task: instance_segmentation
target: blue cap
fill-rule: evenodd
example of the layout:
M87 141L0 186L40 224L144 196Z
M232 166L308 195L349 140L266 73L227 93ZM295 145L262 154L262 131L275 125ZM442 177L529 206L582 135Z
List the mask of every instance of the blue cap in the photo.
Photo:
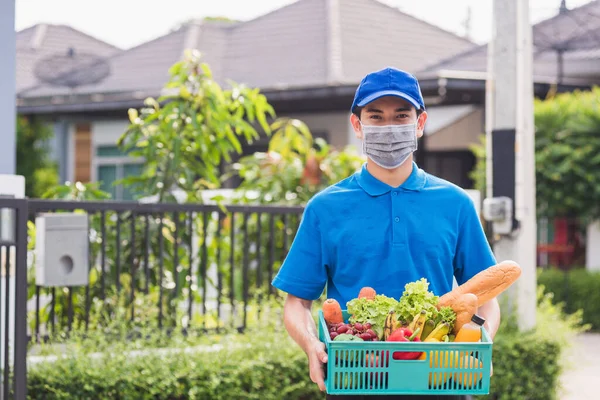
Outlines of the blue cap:
M357 107L362 107L384 96L396 96L404 99L414 105L416 109L425 109L424 101L422 95L418 81L414 76L404 71L394 68L389 67L384 69L370 73L364 77L357 88L352 106L351 111L355 113Z

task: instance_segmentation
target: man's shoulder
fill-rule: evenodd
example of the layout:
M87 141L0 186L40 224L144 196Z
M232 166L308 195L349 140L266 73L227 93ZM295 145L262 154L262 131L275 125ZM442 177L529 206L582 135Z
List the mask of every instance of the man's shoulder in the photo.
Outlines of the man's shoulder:
M307 208L311 208L316 211L323 208L327 208L332 203L336 203L344 199L344 197L352 195L357 191L361 189L357 182L356 174L353 174L348 177L338 182L327 187L316 194L308 201Z
M472 202L471 196L461 187L451 182L437 176L425 172L426 176L426 184L424 188L426 192L429 192L437 198L445 201L451 199L461 205Z

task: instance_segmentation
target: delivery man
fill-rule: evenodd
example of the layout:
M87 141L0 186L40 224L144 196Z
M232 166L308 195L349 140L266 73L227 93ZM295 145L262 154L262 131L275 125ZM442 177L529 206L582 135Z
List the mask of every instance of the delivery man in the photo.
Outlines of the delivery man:
M409 73L393 68L386 68L366 75L357 88L352 106L350 121L368 160L357 173L313 196L306 206L300 226L286 259L272 283L277 288L287 293L284 311L284 320L287 331L307 354L311 380L325 391L323 363L328 362L324 344L319 341L315 323L311 313L312 302L320 297L326 287L326 297L336 299L343 308L365 286L373 287L377 293L400 299L406 283L426 277L434 294L440 296L452 290L453 277L460 285L476 274L496 263L472 201L464 190L419 168L413 160L418 138L422 136L427 118L424 102L417 79ZM498 328L501 312L495 298L481 307L477 313L486 319L485 327L493 338ZM332 399L365 399L379 396L327 396ZM414 396L415 399L452 399L452 396ZM414 398L409 396L382 396L387 399Z

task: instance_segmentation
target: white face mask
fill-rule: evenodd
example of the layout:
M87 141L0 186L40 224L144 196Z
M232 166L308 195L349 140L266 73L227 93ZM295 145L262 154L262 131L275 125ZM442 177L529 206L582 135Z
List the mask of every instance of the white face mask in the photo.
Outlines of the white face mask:
M391 169L397 168L404 163L413 152L417 150L417 123L412 124L379 126L365 125L361 124L363 135L363 152L374 162L382 168Z

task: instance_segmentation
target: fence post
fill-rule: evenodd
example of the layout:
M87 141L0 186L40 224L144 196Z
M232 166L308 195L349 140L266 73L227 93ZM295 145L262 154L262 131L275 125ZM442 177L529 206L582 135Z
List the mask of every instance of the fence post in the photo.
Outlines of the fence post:
M15 280L15 323L14 362L14 394L16 400L22 400L26 399L27 387L26 383L27 371L26 363L27 361L27 294L28 290L27 283L27 254L28 238L27 234L28 206L27 199L19 200L21 205L17 208L16 227L16 257Z

